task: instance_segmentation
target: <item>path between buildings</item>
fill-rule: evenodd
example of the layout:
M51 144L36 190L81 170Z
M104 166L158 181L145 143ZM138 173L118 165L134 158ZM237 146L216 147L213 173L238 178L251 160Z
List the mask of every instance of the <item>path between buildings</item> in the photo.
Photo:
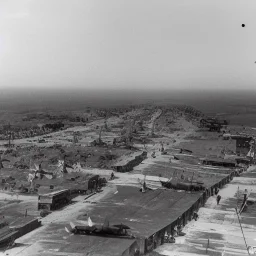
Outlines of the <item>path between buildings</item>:
M196 221L192 220L183 230L187 234L183 237L176 237L176 244L165 244L157 248L155 251L161 255L176 256L215 255L218 256L236 256L248 255L237 216L235 212L235 208L237 204L237 195L238 185L240 191L244 191L246 188L256 198L256 188L255 184L256 180L256 166L250 167L246 173L240 177L236 177L233 181L225 186L219 193L222 198L218 206L216 202L216 196L213 196L208 199L204 207L200 208L198 212L200 218ZM241 214L241 221L246 240L248 246L256 246L256 226L255 205L248 206L248 210L244 213ZM245 177L249 171L251 177ZM255 175L252 177L251 173Z

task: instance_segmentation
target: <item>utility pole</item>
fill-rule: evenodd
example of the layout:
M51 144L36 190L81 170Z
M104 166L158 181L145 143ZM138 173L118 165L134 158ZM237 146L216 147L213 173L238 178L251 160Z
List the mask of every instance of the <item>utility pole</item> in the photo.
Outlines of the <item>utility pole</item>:
M238 185L237 194L237 205L236 210L238 208L239 200L239 187Z
M246 248L246 249L248 253L249 256L250 254L248 248L248 247L244 234L242 226L240 220L239 215L237 211L237 208L235 208L235 209L238 219L240 226L243 236Z

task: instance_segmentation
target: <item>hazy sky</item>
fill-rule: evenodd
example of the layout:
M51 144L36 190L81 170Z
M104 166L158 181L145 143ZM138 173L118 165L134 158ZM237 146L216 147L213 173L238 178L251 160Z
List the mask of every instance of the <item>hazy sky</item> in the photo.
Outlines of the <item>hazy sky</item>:
M240 87L250 89L256 88L256 24L256 0L230 0L0 0L0 90L17 87L50 88L72 88L78 87L91 88L141 88L152 88L156 89L165 88L193 89L198 88L236 88ZM241 23L245 23L246 27L242 28Z

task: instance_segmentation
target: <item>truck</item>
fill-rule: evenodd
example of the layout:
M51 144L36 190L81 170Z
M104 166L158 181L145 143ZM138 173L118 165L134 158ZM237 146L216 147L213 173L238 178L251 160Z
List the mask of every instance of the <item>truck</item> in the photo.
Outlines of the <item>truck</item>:
M55 191L47 194L43 194L38 196L38 210L42 210L41 209L50 211L58 209L69 203L71 199L71 192L69 189L65 189L63 190Z

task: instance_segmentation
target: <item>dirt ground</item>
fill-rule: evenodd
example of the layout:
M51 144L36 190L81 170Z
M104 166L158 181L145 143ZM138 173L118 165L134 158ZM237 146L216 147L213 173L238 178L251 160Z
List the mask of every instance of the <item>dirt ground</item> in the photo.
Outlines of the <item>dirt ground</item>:
M119 193L118 186L125 186L136 187L137 192L144 180L155 190L161 188L160 180L166 181L175 175L179 175L183 173L188 177L192 177L196 180L200 180L209 186L229 173L222 168L204 167L199 162L199 158L205 156L223 156L222 151L231 153L235 150L234 141L224 141L219 133L212 132L197 128L198 118L189 116L183 111L177 109L169 111L158 108L147 110L140 108L121 113L117 116L112 116L105 118L95 118L84 126L75 126L62 131L36 137L16 140L13 142L20 147L17 152L24 157L30 158L30 154L36 154L40 157L32 162L37 163L43 159L43 168L48 171L56 168L56 163L50 163L50 158L57 161L65 154L70 153L70 160L75 158L71 154L80 150L81 155L91 154L84 165L79 168L81 172L100 175L108 180L112 172L110 165L120 156L129 155L133 150L119 146L113 147L113 138L120 138L124 129L129 130L131 120L135 120L136 133L132 135L138 138L133 146L142 151L147 151L148 158L128 173L115 173L116 178L108 183L102 192L95 194L89 200L84 200L85 196L74 197L73 203L41 219L43 226L20 238L16 242L20 245L7 251L4 255L30 256L49 255L81 256L86 251L90 256L97 251L99 256L105 254L97 243L105 244L105 240L94 238L94 240L79 237L76 241L65 232L64 227L71 221L79 223L81 216L87 217L88 212L101 200L105 200L116 193ZM255 189L249 183L254 180L249 177L244 176L235 179L220 192L222 196L221 204L216 207L216 198L210 197L205 207L200 209L198 221L189 223L185 228L186 236L178 239L175 245L166 244L158 248L155 252L161 255L204 255L205 246L209 237L210 243L207 255L243 255L244 251L238 224L234 224L235 220L233 208L237 186L241 189L248 187ZM27 209L29 215L38 216L36 195L24 195L0 191L0 213L11 219L23 215ZM17 170L10 166L19 158L12 155L10 163L4 163L5 167L2 171L5 175L15 173L25 180L29 170ZM109 129L103 129L101 135L102 140L108 144L104 147L91 146L91 142L99 138L100 128L104 126L106 122ZM179 161L173 158L179 153L181 148L192 150L192 158L183 154ZM106 160L102 166L98 166L100 156L106 156L106 152L117 157L110 161ZM250 226L247 231L249 243L253 245L252 234L255 230L255 226ZM115 244L120 246L119 250L125 249L128 243L111 240L114 248ZM72 142L74 131L79 133L78 143ZM137 126L138 119L143 121L143 131ZM53 151L52 146L60 145L61 150ZM253 217L242 218L245 224ZM167 153L163 155L160 150L162 146ZM77 157L74 162L82 162L81 158ZM116 252L110 250L109 255L114 256ZM45 143L39 143L39 139L46 139ZM238 234L231 238L227 238L233 233ZM142 139L147 139L147 143L142 143ZM154 135L151 135L154 122ZM155 158L151 157L152 153L155 153ZM65 242L70 248L64 247ZM1 146L7 142L0 142ZM249 174L254 175L252 169ZM30 148L28 153L25 148ZM72 173L72 168L67 170ZM44 155L39 156L43 151Z

